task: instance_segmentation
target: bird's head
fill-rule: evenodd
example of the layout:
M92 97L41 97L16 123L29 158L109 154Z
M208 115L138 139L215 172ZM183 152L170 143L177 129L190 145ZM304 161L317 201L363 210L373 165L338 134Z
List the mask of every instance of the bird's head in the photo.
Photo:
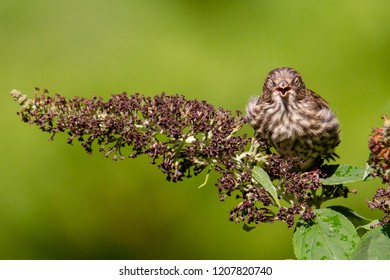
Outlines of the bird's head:
M278 97L284 99L288 99L290 95L295 96L300 90L305 88L305 85L299 73L295 69L287 67L283 67L281 68L277 68L271 71L267 76L264 83L263 89L263 93L268 93L274 98Z

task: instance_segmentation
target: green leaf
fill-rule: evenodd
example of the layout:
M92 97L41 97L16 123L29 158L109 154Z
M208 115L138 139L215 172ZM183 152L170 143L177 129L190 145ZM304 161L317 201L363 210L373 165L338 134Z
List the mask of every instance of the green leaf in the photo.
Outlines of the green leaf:
M373 220L369 223L358 227L357 229L359 230L361 228L367 231L372 230L372 227L378 226L377 225L380 221L378 219L374 219L376 220Z
M386 224L388 225L378 227L374 229L367 232L362 238L361 242L357 247L353 256L353 259L362 260L390 260L390 224Z
M371 220L364 217L359 214L351 209L343 206L337 205L335 206L331 206L327 207L329 208L340 213L345 216L348 220L350 220L355 227L363 226L371 222Z
M352 223L343 215L331 209L324 208L314 210L316 217L313 221L305 221L301 219L298 222L293 237L293 246L296 257L300 260L325 260L348 259L351 257L360 239Z
M343 206L335 205L337 206L331 206L327 207L329 208L340 213L345 216L348 220L352 222L352 223L355 227L360 237L364 235L367 231L368 230L370 230L369 225L371 225L372 221L371 220L364 217L359 214L351 209ZM368 224L368 229L367 227Z
M211 170L213 165L212 164L207 172L206 176L205 177L205 181L198 187L199 189L206 185L208 181L210 173Z
M261 167L255 166L253 168L253 177L258 183L262 185L265 189L271 196L275 202L279 207L281 206L278 198L276 189L271 180L269 176Z
M323 165L321 169L328 174L328 178L323 178L320 180L323 185L335 185L352 183L356 182L360 182L373 179L373 177L367 177L369 167L360 167L348 164L342 164L340 165Z

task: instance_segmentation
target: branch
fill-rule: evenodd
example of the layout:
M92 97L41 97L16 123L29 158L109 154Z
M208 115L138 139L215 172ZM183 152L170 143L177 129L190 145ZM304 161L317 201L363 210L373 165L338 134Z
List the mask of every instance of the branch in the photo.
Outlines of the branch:
M293 160L270 152L270 148L256 138L239 132L247 120L238 110L234 113L221 108L217 109L206 101L188 100L182 95L166 95L165 93L152 97L137 94L129 95L125 93L117 94L105 101L99 96L91 99L76 97L70 100L58 94L51 97L45 89L41 94L37 87L33 100L17 90L12 90L11 94L22 108L18 113L24 122L38 126L41 130L51 134L51 140L58 133L66 132L69 136L68 143L72 143L76 138L90 155L96 144L106 157L110 156L115 160L147 155L151 158L151 163L156 165L165 174L168 181L176 182L200 173L206 169L208 174L212 169L221 175L216 184L221 202L234 193L241 202L230 211L230 220L239 223L255 223L283 221L291 228L295 222L295 215L299 215L305 220L312 220L315 216L312 207L320 207L321 203L327 200L348 195L348 188L340 186L343 182L339 180L337 185L322 186L324 178L328 176L326 171L319 169L306 172L302 172L294 167ZM288 203L281 204L278 200L283 200Z

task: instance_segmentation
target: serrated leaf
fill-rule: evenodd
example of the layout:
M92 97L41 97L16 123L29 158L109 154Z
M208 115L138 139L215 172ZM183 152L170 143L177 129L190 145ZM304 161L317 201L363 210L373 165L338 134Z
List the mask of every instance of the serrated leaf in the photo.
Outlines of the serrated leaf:
M255 166L253 168L253 178L261 185L265 188L265 189L271 196L277 205L280 207L280 203L278 198L276 189L271 180L269 176L261 167Z
M378 219L374 219L376 220L373 220L369 223L358 227L357 229L361 228L367 231L372 230L372 227L375 227L380 221Z
M345 216L348 220L350 220L355 227L363 226L371 222L371 220L364 217L359 214L353 210L349 208L342 206L338 205L334 205L336 206L331 206L327 207L329 208L340 213Z
M352 223L343 215L331 209L324 208L314 210L316 217L313 221L305 221L301 219L297 224L293 237L293 246L296 257L300 260L324 260L349 259L352 255L360 239Z
M374 179L371 177L367 177L367 167L360 167L348 164L342 164L340 165L323 165L321 169L328 174L328 178L323 178L319 181L324 185L335 185L352 183L365 181Z
M388 224L385 226L380 226L374 229L367 232L362 238L353 255L353 259L362 260L390 260L390 225Z
M369 222L371 225L371 220L364 217L359 214L351 209L343 206L337 205L335 206L331 206L327 207L329 208L340 213L345 216L348 220L352 222L352 223L355 227L360 237L366 233L369 228L366 227Z

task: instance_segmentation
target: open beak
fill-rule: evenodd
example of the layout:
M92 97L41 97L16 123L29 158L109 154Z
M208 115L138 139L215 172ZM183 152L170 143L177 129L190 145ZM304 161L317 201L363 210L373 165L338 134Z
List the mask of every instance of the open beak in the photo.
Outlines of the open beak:
M281 81L278 85L277 89L281 94L282 97L284 97L288 94L286 93L292 88L290 88L288 83L285 81Z

